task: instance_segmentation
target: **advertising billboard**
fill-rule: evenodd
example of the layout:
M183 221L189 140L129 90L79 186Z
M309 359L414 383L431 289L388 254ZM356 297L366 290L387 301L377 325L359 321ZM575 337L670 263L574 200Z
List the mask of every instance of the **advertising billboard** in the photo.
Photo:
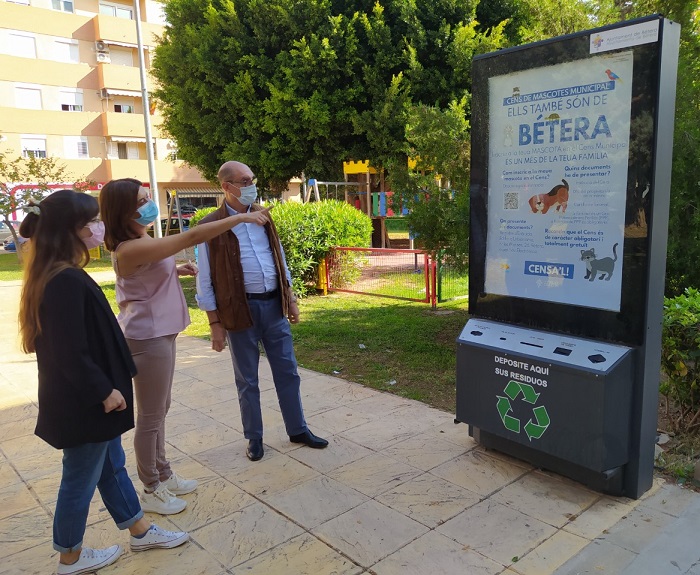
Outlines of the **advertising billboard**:
M565 63L489 78L489 190L488 237L486 255L486 292L619 311L629 143L633 57L630 50L619 53L602 55L582 61Z

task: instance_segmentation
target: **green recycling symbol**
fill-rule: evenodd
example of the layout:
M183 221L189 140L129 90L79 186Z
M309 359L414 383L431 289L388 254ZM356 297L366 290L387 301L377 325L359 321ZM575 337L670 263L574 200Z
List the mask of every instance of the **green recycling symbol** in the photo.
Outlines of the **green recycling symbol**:
M520 433L521 421L509 414L512 410L511 400L515 400L522 392L524 402L535 405L540 395L534 389L531 385L511 380L507 385L504 391L507 397L497 396L497 409L506 429L516 433ZM546 409L544 406L533 407L534 422L532 417L523 427L530 441L534 438L539 440L550 425L550 419Z

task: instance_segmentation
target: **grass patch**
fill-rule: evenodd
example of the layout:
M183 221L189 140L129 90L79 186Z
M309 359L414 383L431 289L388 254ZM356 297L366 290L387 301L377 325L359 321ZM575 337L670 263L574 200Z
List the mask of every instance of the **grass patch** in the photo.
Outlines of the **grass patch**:
M300 301L301 323L293 327L296 354L300 365L318 372L336 375L345 379L421 401L452 412L455 406L455 341L467 319L466 302L452 303L442 306L438 315L424 304L358 296L351 294L333 294L326 297L310 297Z
M700 458L700 436L688 434L671 436L669 443L661 446L664 451L655 461L655 468L669 479L680 485L685 485L699 492L700 488L700 483L694 481L694 469L696 464Z
M0 281L14 281L23 279L23 272L18 260L17 253L0 253ZM112 269L111 261L109 257L104 257L99 259L92 259L86 267L87 270L94 271L106 271Z
M403 217L395 216L387 217L384 220L386 228L389 233L396 232L404 232L408 237L408 222L407 218Z
M0 281L10 281L21 280L23 276L23 273L18 261L17 253L0 253Z

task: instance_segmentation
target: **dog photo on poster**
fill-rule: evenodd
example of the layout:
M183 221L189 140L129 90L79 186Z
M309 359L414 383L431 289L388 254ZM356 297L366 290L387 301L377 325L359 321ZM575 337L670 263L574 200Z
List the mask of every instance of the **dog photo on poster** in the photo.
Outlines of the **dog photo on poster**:
M603 54L580 61L564 63L489 78L489 119L488 234L486 248L485 289L488 293L561 303L612 311L620 310L623 247L630 130L633 54L631 50L612 54Z

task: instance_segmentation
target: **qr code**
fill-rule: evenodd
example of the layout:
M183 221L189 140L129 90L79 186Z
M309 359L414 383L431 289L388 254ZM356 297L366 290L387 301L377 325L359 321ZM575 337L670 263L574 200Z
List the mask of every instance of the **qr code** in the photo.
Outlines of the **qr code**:
M504 209L509 210L517 210L519 206L518 197L518 192L505 192L504 195Z

